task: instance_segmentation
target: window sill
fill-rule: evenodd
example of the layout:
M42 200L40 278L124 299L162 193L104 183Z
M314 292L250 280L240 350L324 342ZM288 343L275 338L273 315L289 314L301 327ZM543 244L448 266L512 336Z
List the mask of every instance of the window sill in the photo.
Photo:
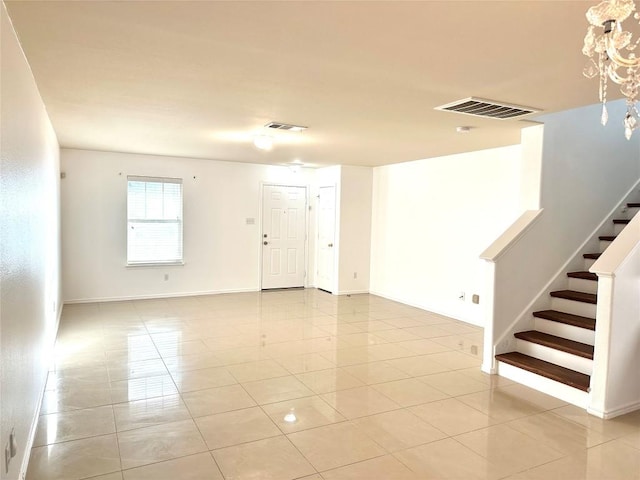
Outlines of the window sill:
M179 262L151 262L129 263L125 264L126 268L149 267L184 266L185 264L183 260Z

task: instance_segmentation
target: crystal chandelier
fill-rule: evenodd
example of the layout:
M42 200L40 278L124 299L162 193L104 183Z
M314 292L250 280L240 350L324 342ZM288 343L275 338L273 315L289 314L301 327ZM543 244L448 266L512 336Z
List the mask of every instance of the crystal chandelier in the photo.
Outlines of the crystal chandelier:
M620 90L626 98L627 110L624 121L626 139L630 139L634 130L640 127L640 118L636 105L640 83L640 60L634 52L640 43L640 38L632 42L632 33L624 30L621 23L633 14L633 19L640 20L640 14L636 10L634 0L606 0L590 8L586 15L589 25L584 41L583 54L590 58L582 73L588 78L599 76L599 97L603 107L601 121L604 126L607 122L608 116L606 107L607 93L607 85L609 79L620 86Z

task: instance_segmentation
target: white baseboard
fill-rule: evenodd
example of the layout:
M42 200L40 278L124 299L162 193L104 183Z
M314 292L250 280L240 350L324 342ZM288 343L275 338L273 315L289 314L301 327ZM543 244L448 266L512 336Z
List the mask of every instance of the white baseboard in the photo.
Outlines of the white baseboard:
M589 414L593 415L606 420L614 418L640 409L640 400L612 410L603 411L589 407L587 410Z
M474 321L470 319L466 318L461 318L454 316L449 312L445 312L441 310L428 305L410 302L404 299L385 294L381 292L373 290L370 290L369 293L377 296L423 310L450 318L467 323L477 326L482 327L484 326L481 321Z
M39 399L29 432L22 461L18 478L21 480L25 480L30 458L31 450L32 450L34 442L43 400L48 376L48 372L46 372L45 379L42 387L42 391Z
M491 364L487 366L484 362L481 366L481 371L487 374L494 375L498 373L497 366ZM494 364L498 362L493 362Z
M44 376L44 380L42 384L41 390L27 439L25 445L25 449L18 477L21 480L25 480L30 458L31 450L32 450L34 442L45 392L48 378L48 370ZM58 331L62 315L62 302L57 302L59 306L56 313L56 320L54 332L51 341L50 352L54 349Z
M255 288L249 288L247 289L233 289L208 291L186 292L179 292L156 294L148 294L127 296L109 297L101 297L78 299L72 299L64 300L64 304L78 304L85 303L108 302L137 300L158 299L180 297L212 295L236 293L258 292L262 290Z
M335 293L335 295L350 295L363 294L367 294L370 292L367 290L346 290L344 291L340 291Z

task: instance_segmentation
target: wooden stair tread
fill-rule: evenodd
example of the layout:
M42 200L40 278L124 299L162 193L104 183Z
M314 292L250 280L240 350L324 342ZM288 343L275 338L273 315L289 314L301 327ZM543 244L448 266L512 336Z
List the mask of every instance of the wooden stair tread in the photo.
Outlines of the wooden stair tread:
M597 259L603 254L601 253L586 253L588 254L583 254L583 258L588 259Z
M630 220L628 219L614 219L613 222L615 224L626 224L630 223Z
M552 297L559 298L576 301L584 303L597 304L597 295L584 292L575 291L571 290L561 290L549 293Z
M599 240L606 241L614 241L616 237L617 236L599 236Z
M553 310L544 310L544 311L533 312L533 316L539 318L582 328L595 331L596 320L592 318L582 316Z
M518 332L513 336L519 339L545 346L551 348L584 358L593 359L594 346L578 342L546 333L533 330L530 331Z
M515 366L550 379L581 390L587 392L589 391L590 377L584 374L517 352L508 353L496 355L496 360Z
M571 278L576 278L580 279L597 281L598 279L597 274L586 271L577 271L575 272L569 272L568 271L567 276Z
M627 203L627 207L632 208L640 208L640 203L634 202L630 202L632 203Z

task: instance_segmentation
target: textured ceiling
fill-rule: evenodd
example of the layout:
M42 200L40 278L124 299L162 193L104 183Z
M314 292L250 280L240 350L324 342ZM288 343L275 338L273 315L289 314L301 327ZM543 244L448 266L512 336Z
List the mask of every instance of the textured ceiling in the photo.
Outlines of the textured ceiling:
M583 14L593 1L513 1L334 2L84 1L5 1L6 5L36 79L61 145L65 147L277 164L298 160L310 164L381 165L518 143L524 121L483 119L433 110L438 105L473 96L539 108L546 113L597 103L597 81L586 80L581 73L585 60L580 51L587 24ZM275 132L276 144L270 153L256 150L250 138L271 120L310 126L305 133ZM474 126L470 134L455 134L456 125Z

